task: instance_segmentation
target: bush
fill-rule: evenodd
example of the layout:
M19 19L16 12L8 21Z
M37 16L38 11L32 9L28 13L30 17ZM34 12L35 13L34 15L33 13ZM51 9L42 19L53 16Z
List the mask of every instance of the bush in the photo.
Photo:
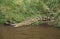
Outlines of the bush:
M47 17L48 17L52 18L53 17L55 21L57 20L59 21L55 23L57 23L57 26L60 21L60 17L59 19L60 15L60 0L0 0L0 23L3 23L7 21L7 19L9 19L13 21L11 22L17 23L22 21L26 19L30 19L38 16ZM38 22L37 24L39 24Z

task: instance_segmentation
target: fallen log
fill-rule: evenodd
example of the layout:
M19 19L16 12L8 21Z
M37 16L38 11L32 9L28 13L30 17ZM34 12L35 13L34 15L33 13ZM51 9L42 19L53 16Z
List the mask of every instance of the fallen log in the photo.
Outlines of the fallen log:
M40 16L37 17L32 19L29 19L22 22L15 24L14 28L15 27L24 26L29 25L37 21L42 21L42 23L47 23L49 25L53 25L57 23L53 23L56 21L53 19L48 17L47 19L46 17L44 18Z
M43 20L42 19L41 17L36 17L38 18L34 18L32 19L26 20L15 25L14 27L25 26L25 25L29 25L39 20Z

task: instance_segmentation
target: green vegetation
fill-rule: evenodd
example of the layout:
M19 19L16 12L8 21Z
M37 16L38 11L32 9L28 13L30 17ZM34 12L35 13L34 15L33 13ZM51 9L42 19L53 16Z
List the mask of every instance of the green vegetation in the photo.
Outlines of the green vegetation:
M60 17L59 19L60 15L60 0L0 0L0 23L4 23L5 22L9 19L13 21L11 22L17 23L22 21L28 19L34 18L38 16L47 17L51 17L52 18L53 16L56 22L56 26L60 26ZM34 23L38 25L38 24L42 22L35 22L37 23Z

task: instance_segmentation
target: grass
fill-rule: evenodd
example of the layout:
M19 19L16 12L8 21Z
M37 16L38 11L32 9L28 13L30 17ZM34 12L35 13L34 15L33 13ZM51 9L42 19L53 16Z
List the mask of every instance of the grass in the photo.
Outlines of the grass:
M7 21L7 19L12 20L12 22L17 23L22 21L26 19L30 19L38 16L39 15L45 17L45 16L50 17L54 17L57 21L58 19L57 25L59 25L60 26L59 22L60 18L59 19L60 15L60 7L59 3L60 5L60 0L0 0L0 23L3 23ZM38 22L34 23L37 25L40 23ZM52 14L53 14L53 15L52 16Z

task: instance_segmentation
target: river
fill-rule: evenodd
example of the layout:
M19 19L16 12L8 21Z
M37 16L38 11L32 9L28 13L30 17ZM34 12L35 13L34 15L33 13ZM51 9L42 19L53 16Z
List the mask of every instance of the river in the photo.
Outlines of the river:
M60 39L60 29L48 27L42 27L36 26L32 26L20 27L16 28L12 27L2 26L0 24L0 39Z

